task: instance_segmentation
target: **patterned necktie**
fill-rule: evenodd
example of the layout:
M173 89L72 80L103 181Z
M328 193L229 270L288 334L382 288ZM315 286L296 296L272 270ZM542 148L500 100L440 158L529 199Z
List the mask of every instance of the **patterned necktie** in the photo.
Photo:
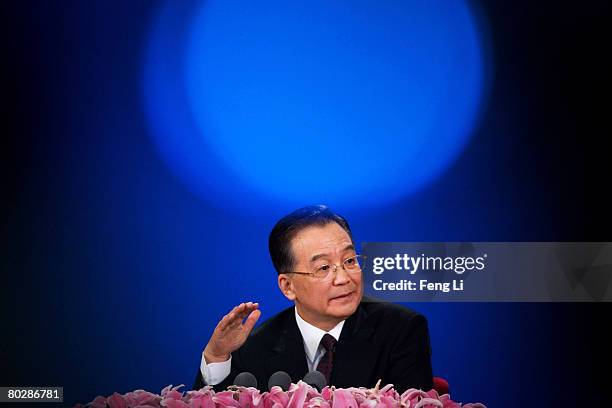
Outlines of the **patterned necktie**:
M337 342L335 338L329 334L326 333L321 340L320 345L322 345L326 352L322 357L317 366L316 370L322 373L326 377L328 385L332 385L330 383L331 374L333 363L333 358L335 347Z

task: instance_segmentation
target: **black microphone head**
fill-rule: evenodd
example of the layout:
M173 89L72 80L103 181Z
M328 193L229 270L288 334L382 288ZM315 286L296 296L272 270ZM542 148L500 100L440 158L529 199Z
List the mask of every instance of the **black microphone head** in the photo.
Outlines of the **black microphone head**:
M318 371L314 370L309 372L304 376L303 381L311 386L315 388L320 392L327 385L327 381L324 375Z
M277 371L269 378L268 385L268 390L271 390L273 386L280 386L283 391L287 391L291 385L292 381L291 377L286 372L282 371Z
M248 372L242 372L235 377L233 384L237 386L250 387L257 388L258 383L256 378L252 373Z

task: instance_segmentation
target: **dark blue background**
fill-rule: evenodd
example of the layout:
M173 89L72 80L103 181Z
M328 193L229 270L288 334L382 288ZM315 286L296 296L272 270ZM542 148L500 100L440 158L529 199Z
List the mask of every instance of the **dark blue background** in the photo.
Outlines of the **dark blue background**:
M1 385L64 385L66 403L87 402L96 396L142 388L156 392L170 383L191 386L199 364L200 354L217 320L239 301L259 300L265 319L289 304L276 289L275 275L267 254L267 234L278 215L262 209L259 217L213 207L191 193L169 170L152 145L142 105L141 84L143 45L157 5L146 2L68 2L56 3L2 4L5 125L3 155L2 290ZM609 9L603 2L549 2L487 2L482 5L490 25L494 67L489 99L473 138L459 159L433 184L398 203L365 211L336 209L351 221L356 241L610 241L609 171L604 136L610 133L604 117L603 58ZM434 373L449 380L454 401L482 401L490 407L540 406L598 400L601 384L596 375L609 355L604 329L611 307L595 304L408 304L428 317L431 331ZM247 198L244 205L258 205Z

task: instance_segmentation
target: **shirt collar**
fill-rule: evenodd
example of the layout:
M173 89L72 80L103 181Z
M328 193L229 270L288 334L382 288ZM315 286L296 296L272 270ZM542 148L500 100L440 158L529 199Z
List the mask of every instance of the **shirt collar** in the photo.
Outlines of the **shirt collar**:
M345 320L343 320L328 332L326 332L303 320L297 311L296 307L295 310L296 321L304 342L307 356L311 362L313 362L322 337L327 333L331 334L338 342Z

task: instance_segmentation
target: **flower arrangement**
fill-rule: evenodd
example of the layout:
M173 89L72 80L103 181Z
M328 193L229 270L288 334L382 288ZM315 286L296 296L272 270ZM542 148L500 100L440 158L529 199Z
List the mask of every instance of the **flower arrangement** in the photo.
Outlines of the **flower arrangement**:
M379 389L380 381L374 389L358 388L345 388L325 387L321 392L301 380L296 384L292 384L287 392L276 386L269 392L261 392L254 388L231 386L226 391L218 392L213 391L210 385L199 390L183 392L177 391L185 385L174 386L170 385L164 388L159 395L142 390L136 390L123 395L116 393L108 397L99 396L86 405L77 404L74 408L147 408L151 407L184 408L216 408L223 407L246 408L405 408L487 408L482 403L473 403L463 404L452 401L449 394L440 395L433 389L427 392L410 388L400 395L391 383Z

